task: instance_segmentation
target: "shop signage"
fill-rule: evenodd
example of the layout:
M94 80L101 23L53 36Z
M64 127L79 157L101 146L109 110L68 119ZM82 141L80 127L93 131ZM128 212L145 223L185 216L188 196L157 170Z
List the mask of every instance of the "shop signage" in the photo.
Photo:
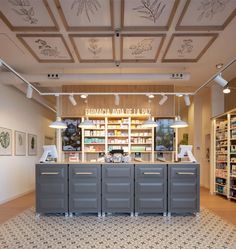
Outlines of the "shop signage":
M91 115L119 115L123 114L130 115L147 115L151 114L151 109L149 108L128 108L108 109L110 108L92 109L86 108L85 110L85 114L86 116Z

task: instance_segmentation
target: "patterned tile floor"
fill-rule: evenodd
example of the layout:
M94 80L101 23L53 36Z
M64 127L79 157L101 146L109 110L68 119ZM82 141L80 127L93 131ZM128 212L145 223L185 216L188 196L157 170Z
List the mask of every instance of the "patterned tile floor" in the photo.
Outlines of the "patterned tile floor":
M154 216L144 215L136 217L124 216L108 216L104 218L99 218L95 216L75 216L72 218L67 218L58 215L42 216L39 218L35 218L34 209L32 208L13 218L0 226L0 248L17 249L15 248L31 249L35 248L42 249L52 248L53 249L59 249L63 248L70 249L78 248L87 249L93 248L98 249L178 249L199 249L203 248L212 249L236 249L236 227L226 222L206 209L202 209L200 217L188 216L172 216L171 218L159 216Z

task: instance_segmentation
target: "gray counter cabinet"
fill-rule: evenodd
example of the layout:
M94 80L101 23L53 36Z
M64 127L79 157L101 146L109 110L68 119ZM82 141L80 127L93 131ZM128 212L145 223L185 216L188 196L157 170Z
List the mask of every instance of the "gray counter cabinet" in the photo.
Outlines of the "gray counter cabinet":
M36 167L36 214L38 215L41 213L63 213L68 216L68 164L37 164Z
M139 213L162 213L165 217L167 210L167 164L139 164L135 166L135 213L136 217Z
M101 214L101 165L95 164L70 164L69 167L69 211L71 216L74 213L98 213L99 217Z
M168 214L170 217L171 213L194 213L198 214L200 210L200 195L199 191L200 179L200 173L199 164L169 164L168 167Z
M114 164L106 164L102 165L102 211L103 217L107 213L130 213L132 217L134 210L134 164L118 164L112 163Z

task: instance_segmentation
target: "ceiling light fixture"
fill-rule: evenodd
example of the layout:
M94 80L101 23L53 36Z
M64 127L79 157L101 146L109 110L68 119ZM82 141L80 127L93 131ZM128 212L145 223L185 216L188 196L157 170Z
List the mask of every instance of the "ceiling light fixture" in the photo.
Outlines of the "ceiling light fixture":
M181 120L180 113L180 100L178 97L178 114L176 118L175 119L175 120L172 125L169 126L172 128L183 128L188 127L188 125L185 121Z
M146 95L149 99L153 99L155 96L152 94L148 94Z
M69 97L68 97L72 105L75 106L77 105L77 103L73 95L69 95Z
M214 78L214 81L221 86L224 87L228 84L228 81L227 81L223 78L221 74L220 74L218 75Z
M177 97L183 97L183 94L179 93L180 94L176 94Z
M57 110L57 114L56 121L55 121L49 125L50 128L61 129L65 129L67 128L67 124L61 120L60 113L60 99L59 95L55 95L56 97Z
M218 63L217 65L216 63L216 68L219 69L221 69L222 68L224 64L222 63Z
M150 112L148 120L144 121L142 125L143 128L154 128L158 126L156 122L152 120L151 115L151 114ZM149 105L149 109L151 109L151 99L148 100Z
M85 99L89 96L87 94L83 94L80 96L82 99Z
M26 97L29 99L31 99L33 94L33 89L29 84L27 87Z
M225 94L229 94L231 91L231 90L228 85L226 85L223 90L224 95Z
M186 106L190 106L190 104L191 104L189 95L184 95L184 99L185 103Z
M168 97L167 96L163 94L161 100L159 101L159 105L162 105L167 101Z
M117 107L120 103L120 96L117 94L115 94L115 104Z

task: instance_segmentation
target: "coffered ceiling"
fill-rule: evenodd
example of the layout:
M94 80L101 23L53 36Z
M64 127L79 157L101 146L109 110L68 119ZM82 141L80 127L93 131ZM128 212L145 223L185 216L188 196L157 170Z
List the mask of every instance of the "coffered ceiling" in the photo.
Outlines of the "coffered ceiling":
M191 86L197 88L217 72L216 64L221 63L226 64L236 57L236 48L235 44L236 36L236 0L101 0L0 0L0 57L19 72L45 87L58 87L65 84L71 84L65 75L78 74L102 74L114 74L114 78L107 81L101 77L97 79L73 81L73 84L173 84L177 86ZM177 80L171 79L162 81L155 78L141 81L119 78L119 74L141 74L178 73L190 73L190 80ZM63 75L64 80L56 79L47 79L48 73ZM231 73L228 77L236 76ZM230 70L234 71L235 65Z

